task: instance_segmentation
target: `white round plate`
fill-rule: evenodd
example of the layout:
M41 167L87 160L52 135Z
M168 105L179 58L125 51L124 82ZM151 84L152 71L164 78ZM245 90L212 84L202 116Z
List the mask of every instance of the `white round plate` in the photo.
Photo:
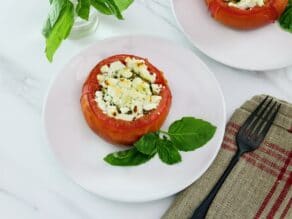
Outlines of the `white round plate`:
M138 202L149 201L166 197L174 194L185 188L201 176L208 168L216 156L223 138L225 122L225 106L221 90L214 76L202 62L199 58L189 51L163 39L142 36L113 38L102 41L83 51L69 62L56 78L52 84L46 100L43 113L46 136L51 147L67 174L78 184L87 190L110 199L129 202ZM210 121L217 126L216 134L209 143L194 152L182 153L182 162L172 166L167 165L161 162L157 155L147 163L137 167L114 167L102 161L107 154L124 149L108 143L91 131L84 120L80 105L80 98L82 85L90 71L97 63L106 57L122 53L133 54L143 57L147 57L155 66L164 71L173 95L173 103L167 120L163 126L164 130L174 121L184 116L193 116Z
M205 0L172 0L172 7L177 20L182 30L193 44L204 53L210 57L226 65L247 70L256 70L260 71L276 69L292 65L292 50L290 46L292 43L292 34L282 30L277 22L258 29L247 31L234 30L219 23L211 17L206 5Z

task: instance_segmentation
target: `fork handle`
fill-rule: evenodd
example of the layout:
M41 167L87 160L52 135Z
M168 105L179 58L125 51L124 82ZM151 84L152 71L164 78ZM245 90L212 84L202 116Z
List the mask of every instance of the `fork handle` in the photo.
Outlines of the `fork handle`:
M238 150L235 155L233 157L225 171L208 195L197 208L194 212L191 218L192 219L204 219L212 202L216 195L219 190L223 184L225 180L234 167L238 161L241 155L241 154Z

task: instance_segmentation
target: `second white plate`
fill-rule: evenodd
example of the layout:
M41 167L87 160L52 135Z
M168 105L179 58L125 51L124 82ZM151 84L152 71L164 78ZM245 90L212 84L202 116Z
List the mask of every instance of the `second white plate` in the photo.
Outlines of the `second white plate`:
M292 64L292 51L291 47L292 43L292 34L284 31L279 26L277 22L255 30L247 31L241 31L232 29L222 25L212 18L206 6L205 0L172 0L173 11L183 31L194 45L208 56L224 64L237 68L249 70L271 70L286 67Z
M224 132L225 122L225 107L223 97L217 82L213 75L203 63L191 52L163 39L139 36L141 37L121 37L104 40L83 51L70 62L56 78L52 85L47 98L43 114L46 134L53 151L67 174L77 183L87 190L110 199L132 202L150 201L172 195L187 187L205 172L216 156L221 144ZM102 160L107 154L121 149L121 148L108 143L91 131L87 125L81 111L80 98L82 85L91 69L100 61L106 57L121 53L132 54L147 58L152 63L164 72L173 95L173 102L168 118L164 125L164 130L174 121L184 116L195 116L209 121L217 126L216 134L209 143L194 152L182 153L182 162L172 166L162 163L157 156L144 165L133 167L113 167Z

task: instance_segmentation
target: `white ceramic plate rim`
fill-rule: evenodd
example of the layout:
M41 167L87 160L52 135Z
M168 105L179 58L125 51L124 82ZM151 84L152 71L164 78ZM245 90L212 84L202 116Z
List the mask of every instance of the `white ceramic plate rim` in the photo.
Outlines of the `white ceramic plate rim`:
M193 183L205 173L215 159L221 147L221 144L223 140L225 128L226 120L226 108L224 96L219 84L215 76L209 69L201 59L189 50L184 47L177 45L172 41L166 40L164 38L151 36L151 35L126 35L122 36L118 36L104 39L92 44L86 48L82 50L67 62L65 66L54 77L51 81L44 100L42 111L42 118L43 130L44 136L48 145L53 153L57 162L61 164L61 168L67 177L68 176L75 183L84 189L89 192L110 200L121 202L136 203L153 201L165 198L175 194L181 191ZM218 137L219 141L217 144L216 150L211 159L206 162L205 168L202 168L200 172L197 172L191 180L175 187L172 191L161 192L151 196L152 197L147 199L138 197L134 199L133 198L121 197L118 198L114 195L110 195L106 192L100 191L98 193L83 185L74 178L66 169L63 164L62 160L58 159L58 155L51 145L48 134L46 130L46 123L45 119L47 106L47 102L51 89L61 73L65 71L67 65L71 63L76 57L82 53L88 51L92 47L98 44L103 43L121 38L128 38L131 37L146 37L150 39L157 40L162 40L166 41L171 44L179 47L193 54L193 55L206 71L213 78L215 83L216 89L219 93L220 99L221 104L222 102L222 121L223 121L221 125L217 127Z
M192 44L203 53L207 56L218 62L219 62L227 66L232 67L238 69L246 70L251 71L269 71L276 70L287 67L292 66L292 62L290 65L285 64L279 65L272 67L268 68L262 67L264 68L257 68L247 67L246 65L239 63L235 64L231 62L229 62L219 56L217 56L210 54L209 53L205 47L201 46L194 40L192 38L188 33L183 27L176 14L176 13L173 1L175 0L171 0L171 9L174 16L176 22L180 30L186 37L191 44Z

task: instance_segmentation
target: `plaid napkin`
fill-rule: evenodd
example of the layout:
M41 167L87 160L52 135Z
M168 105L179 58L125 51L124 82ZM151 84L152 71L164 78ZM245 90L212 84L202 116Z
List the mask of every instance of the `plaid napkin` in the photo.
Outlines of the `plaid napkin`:
M281 101L283 103L273 125L261 146L256 151L244 154L230 174L211 205L206 218L230 219L271 218L292 218L292 191L291 187L292 181L292 104ZM192 185L178 195L172 205L164 215L162 219L186 219L191 217L194 210L206 196L222 174L229 163L236 150L235 137L238 130L252 111L255 109L264 96L256 96L244 103L240 108L236 110L226 127L226 131L222 147L215 161L204 175Z

